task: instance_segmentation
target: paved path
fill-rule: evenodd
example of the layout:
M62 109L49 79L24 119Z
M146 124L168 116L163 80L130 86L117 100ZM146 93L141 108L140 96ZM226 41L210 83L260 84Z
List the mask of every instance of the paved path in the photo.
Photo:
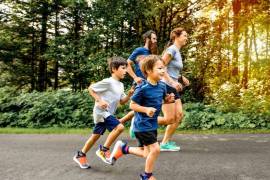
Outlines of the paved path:
M96 145L88 154L88 159L91 164L92 168L85 170L80 169L72 160L75 150L81 147L87 138L86 136L78 135L2 135L0 137L0 180L128 180L139 180L138 174L144 170L144 159L132 156L126 156L118 160L115 166L106 165L95 156ZM265 134L247 135L244 134L240 135L176 135L174 139L181 144L181 152L162 152L156 164L154 175L159 180L270 180L270 134ZM135 145L136 141L128 140L129 144ZM120 139L127 139L124 134ZM105 142L103 138L98 142Z

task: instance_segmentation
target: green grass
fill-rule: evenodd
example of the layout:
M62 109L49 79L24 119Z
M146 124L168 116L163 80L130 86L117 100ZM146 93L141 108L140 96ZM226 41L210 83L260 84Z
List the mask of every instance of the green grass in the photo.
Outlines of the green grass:
M81 129L77 129L57 128L44 128L40 129L26 128L0 128L0 134L89 134L93 131L89 128ZM270 134L270 129L212 129L210 130L177 130L176 134ZM164 133L164 129L159 129L159 133ZM128 133L128 130L126 130L125 133Z

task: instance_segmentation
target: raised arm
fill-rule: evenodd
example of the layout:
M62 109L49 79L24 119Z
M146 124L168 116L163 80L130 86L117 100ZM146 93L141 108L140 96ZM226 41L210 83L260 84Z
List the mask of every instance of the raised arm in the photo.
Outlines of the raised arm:
M127 66L127 70L128 74L132 77L134 81L138 84L142 82L142 78L138 77L135 73L132 67L134 65L133 60L132 62L129 58L127 61L128 65Z
M128 92L127 96L123 97L125 98L120 99L120 104L122 105L128 102L130 98L133 94L134 92L134 88L136 87L132 86L131 86L130 90Z

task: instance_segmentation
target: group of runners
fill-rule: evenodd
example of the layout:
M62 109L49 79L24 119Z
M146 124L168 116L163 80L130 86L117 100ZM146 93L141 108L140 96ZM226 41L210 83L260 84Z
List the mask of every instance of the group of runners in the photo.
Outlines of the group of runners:
M180 146L173 141L172 138L183 117L182 103L180 97L180 93L184 87L189 85L189 80L182 75L183 63L180 50L187 42L187 33L183 28L179 27L172 30L170 34L170 40L163 51L162 55L157 55L157 36L155 32L150 30L143 34L144 46L136 48L132 53L127 60L121 57L115 56L109 59L109 68L111 76L89 86L89 93L95 100L95 104L93 110L93 117L95 125L93 129L93 132L82 148L75 155L73 159L81 168L86 169L90 167L85 154L90 150L106 129L110 132L103 145L99 145L96 155L104 162L108 164L114 165L119 158L130 154L145 158L145 168L143 173L139 176L141 180L155 180L153 173L155 162L161 151L180 151ZM130 136L138 140L138 146L132 147L122 140L117 140L112 150L111 147L117 138L124 130L124 123L131 120ZM131 111L121 119L117 119L114 115L119 103L124 104L130 102L130 107ZM125 95L124 86L121 81L125 76L127 72L134 80L133 84L127 94ZM165 125L166 127L163 138L160 143L157 140L157 130L159 125ZM162 116L159 115L162 110Z

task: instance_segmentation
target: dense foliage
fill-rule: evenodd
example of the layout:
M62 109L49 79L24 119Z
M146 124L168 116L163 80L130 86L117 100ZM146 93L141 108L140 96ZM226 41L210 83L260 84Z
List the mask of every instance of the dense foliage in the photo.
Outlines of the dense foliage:
M92 103L85 90L91 82L95 82L109 76L107 65L107 58L114 55L122 56L126 59L134 48L143 45L141 35L149 29L156 31L158 39L159 53L160 55L172 29L180 26L185 28L189 35L188 45L181 50L184 61L184 67L183 74L190 79L191 85L187 87L183 97L183 101L193 103L190 109L188 103L184 127L199 128L209 128L222 126L232 128L251 127L266 128L269 121L270 71L270 7L269 0L139 0L15 0L2 0L0 6L0 77L1 99L0 126L39 127L57 126L72 127L84 127L92 124L91 113ZM118 112L123 114L128 110L126 105ZM126 87L131 84L131 79L127 78L125 82ZM233 125L222 124L231 121ZM201 112L198 107L203 107ZM194 125L188 123L194 121ZM66 91L60 89L69 89Z
M19 94L10 88L0 88L0 127L22 127L41 128L48 127L85 128L93 126L92 114L93 102L92 100L86 91L78 93L63 90L41 93L40 92L24 93ZM269 118L270 114L270 104L264 103L256 103L252 105L247 104L237 108L232 112L222 106L207 106L200 103L185 103L185 116L179 129L200 129L223 128L239 129L240 128L270 128L270 122ZM128 105L120 106L117 112L117 117L123 117L129 110Z

